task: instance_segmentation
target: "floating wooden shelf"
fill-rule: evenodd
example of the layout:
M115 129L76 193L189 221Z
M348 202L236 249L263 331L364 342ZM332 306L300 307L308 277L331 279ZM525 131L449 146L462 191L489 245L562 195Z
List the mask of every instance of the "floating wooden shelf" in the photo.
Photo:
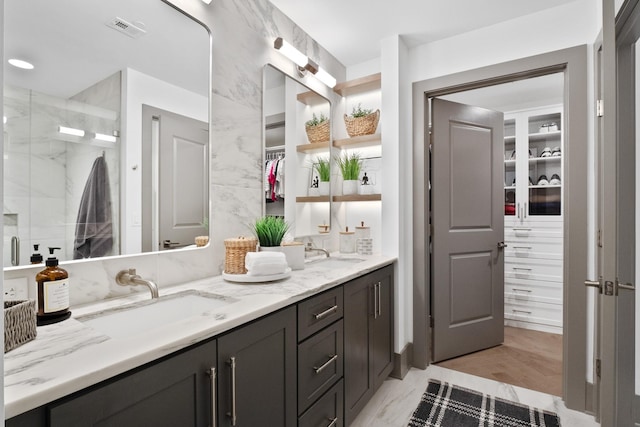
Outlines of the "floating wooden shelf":
M312 91L306 91L308 92L299 93L297 96L297 100L302 103L309 106L318 105L324 103L328 103L329 101L320 95Z
M329 202L331 197L327 196L298 196L300 197L296 197L296 202L299 203L308 203L325 202Z
M349 195L337 196L333 196L333 201L336 202L362 201L380 201L382 197L381 198L381 194L369 194L365 195Z
M381 88L381 73L378 73L371 75L348 81L339 83L334 87L333 91L343 97L351 94L369 91L379 89Z
M349 138L334 140L334 146L338 148L347 148L351 146L375 146L381 144L381 136L380 132L375 134L358 136L357 137Z
M329 150L330 144L329 146L329 141L325 141L327 142L313 143L298 145L296 148L297 152L307 152L319 150Z

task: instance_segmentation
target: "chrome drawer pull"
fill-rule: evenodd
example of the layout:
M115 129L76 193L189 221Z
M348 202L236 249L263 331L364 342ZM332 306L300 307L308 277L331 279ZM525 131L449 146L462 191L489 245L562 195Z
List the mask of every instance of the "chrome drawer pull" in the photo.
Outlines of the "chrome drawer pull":
M322 312L317 314L313 314L315 320L319 320L323 318L336 311L337 311L338 307L339 306L335 305Z
M529 315L533 313L530 311L520 310L512 309L513 313L518 313L529 314Z
M337 417L329 420L332 422L326 427L335 427L337 424L338 419Z
M338 356L336 353L335 355L331 356L330 359L321 366L319 367L313 367L314 370L316 374L318 374L328 367L330 364L337 360Z
M211 426L216 427L217 423L216 404L216 368L211 367L209 372L211 388Z
M236 362L235 357L231 357L229 363L231 370L231 411L226 415L230 417L232 426L235 427L237 422L236 405Z
M517 267L511 267L515 270L529 271L533 270L531 268Z
M526 289L512 288L514 292L525 292L530 293L533 291Z
M530 231L533 229L529 228L515 227L512 229L515 231Z
M513 248L517 250L518 249L527 249L529 250L533 248L530 246L513 246Z

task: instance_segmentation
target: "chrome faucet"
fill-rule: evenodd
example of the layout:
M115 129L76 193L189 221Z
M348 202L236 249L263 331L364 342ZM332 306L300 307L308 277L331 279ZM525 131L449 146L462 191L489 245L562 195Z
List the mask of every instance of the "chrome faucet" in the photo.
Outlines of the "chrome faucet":
M122 286L137 285L144 285L150 289L152 300L159 297L157 285L153 281L144 279L140 276L136 274L136 269L121 270L116 276L116 283Z
M321 248L314 247L312 242L307 242L305 246L305 252L310 252L314 251L321 252L325 253L327 258L331 257L329 251L326 250Z

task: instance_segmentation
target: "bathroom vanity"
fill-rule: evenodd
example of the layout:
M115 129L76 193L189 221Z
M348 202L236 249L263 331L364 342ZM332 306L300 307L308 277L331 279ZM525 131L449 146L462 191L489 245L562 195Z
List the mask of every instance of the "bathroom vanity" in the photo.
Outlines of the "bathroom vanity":
M262 284L235 284L224 281L218 276L162 290L160 301L151 303L146 293L74 309L74 317L65 322L40 328L37 339L6 354L5 361L5 409L7 426L135 425L252 426L258 425L285 426L349 425L391 371L393 364L393 297L394 257L370 256L361 259L311 263L285 280ZM180 320L139 331L126 325L93 326L87 319L123 313L122 306L131 303L142 317L154 317L149 307L160 302L168 308L194 296L213 299L212 310L203 310L194 305L193 313Z

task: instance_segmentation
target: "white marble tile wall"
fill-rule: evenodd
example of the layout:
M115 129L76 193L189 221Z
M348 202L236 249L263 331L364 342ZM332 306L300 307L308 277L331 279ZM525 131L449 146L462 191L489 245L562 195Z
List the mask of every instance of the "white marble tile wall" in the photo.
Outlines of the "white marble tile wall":
M211 30L213 42L212 55L213 66L211 110L212 130L211 171L211 239L208 248L103 258L99 260L71 261L62 266L69 271L71 282L71 306L139 290L119 287L113 278L120 269L135 267L143 277L155 280L160 287L197 279L220 273L224 260L224 239L248 233L246 224L262 214L262 74L264 65L270 63L291 76L295 76L295 65L273 48L273 40L280 35L319 63L339 80L344 80L345 67L267 0L217 0L208 5L190 0L171 0L174 5L203 23ZM335 102L337 95L310 75L300 81ZM32 282L38 268L5 269L5 278L26 277ZM31 296L35 295L35 285L30 290Z

